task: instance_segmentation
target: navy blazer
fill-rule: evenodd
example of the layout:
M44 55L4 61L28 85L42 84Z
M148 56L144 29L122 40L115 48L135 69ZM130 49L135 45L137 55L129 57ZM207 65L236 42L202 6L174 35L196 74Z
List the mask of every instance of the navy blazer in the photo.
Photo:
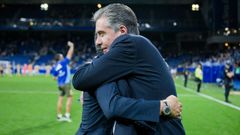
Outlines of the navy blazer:
M82 117L82 121L79 129L76 135L110 135L112 132L113 120L119 119L132 124L133 125L138 125L146 128L149 130L155 130L150 127L146 127L146 123L142 121L156 122L158 121L159 115L160 101L153 101L140 99L136 99L125 97L120 96L120 90L126 92L125 95L129 90L128 83L124 80L119 80L119 81L106 84L99 87L94 93L84 92L84 97ZM133 127L131 130L132 131L136 130ZM134 111L130 111L133 109Z
M144 37L136 35L131 35L127 34L119 37L113 42L109 51L109 52L94 61L89 65L84 66L78 70L75 74L73 78L73 85L76 89L81 90L87 90L91 91L103 84L121 79L124 79L128 81L130 89L129 93L129 97L140 99L155 100L160 100L164 99L170 95L177 95L173 79L172 78L168 66L157 49L149 40ZM163 117L159 117L158 122L156 126L157 134L172 135L180 135L185 134L184 129L182 125L180 120L176 119L169 118Z

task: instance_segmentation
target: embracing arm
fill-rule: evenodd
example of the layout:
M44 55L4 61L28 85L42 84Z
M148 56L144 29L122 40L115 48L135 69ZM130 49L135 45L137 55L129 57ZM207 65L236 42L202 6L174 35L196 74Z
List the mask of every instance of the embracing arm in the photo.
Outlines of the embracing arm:
M159 114L160 106L160 101L154 101L139 99L130 98L126 97L120 96L115 82L111 82L113 83L108 83L103 85L96 90L95 93L96 98L104 114L107 118L118 117L124 118L127 119L143 121L147 121L158 122L160 113Z
M105 84L97 89L95 93L96 98L104 114L107 118L118 117L126 119L129 119L137 121L142 121L159 122L159 115L163 115L162 111L164 104L163 105L163 100L153 100L137 99L126 97L120 96L115 82ZM171 117L175 117L175 118L179 117L179 112L181 112L181 105L177 98L173 96L169 96L166 100L167 100L171 107Z
M110 82L118 79L131 73L132 72L135 60L134 49L125 48L127 47L127 45L123 45L121 46L117 46L111 49L110 51L99 58L95 59L93 62L87 65L80 67L74 75L72 81L74 88L78 90L93 90L97 88L99 86L106 82Z

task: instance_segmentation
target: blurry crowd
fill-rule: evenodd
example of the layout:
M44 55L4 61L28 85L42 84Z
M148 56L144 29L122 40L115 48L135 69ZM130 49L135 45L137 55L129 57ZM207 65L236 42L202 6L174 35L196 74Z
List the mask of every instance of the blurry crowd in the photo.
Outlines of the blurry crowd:
M4 7L0 8L0 24L1 28L8 29L16 29L27 30L38 29L42 30L51 29L49 30L62 29L66 30L71 29L80 29L84 26L84 29L88 28L92 26L90 20L93 13L99 8L94 4L72 4L66 5L56 4L54 5L49 5L48 11L41 11L39 5L4 5ZM159 30L166 29L171 29L176 27L182 29L189 28L187 29L198 28L205 28L204 25L201 13L192 13L186 5L178 6L171 5L166 6L162 4L160 8L159 5L131 5L136 14L139 19L139 26L141 30L150 29L154 30L159 29ZM149 10L141 10L146 8Z
M71 72L74 73L79 66L85 62L91 60L95 55L96 57L96 52L92 37L91 38L78 36L61 37L49 38L45 38L48 40L40 39L34 37L29 36L24 38L14 38L14 40L11 38L5 38L0 41L0 73L3 74L12 74L12 73L20 75L32 75L43 74L50 75L52 66L55 64L54 55L58 53L66 54L67 47L66 44L68 39L75 43L75 50L73 58L70 64L71 68ZM169 65L172 74L175 76L182 73L185 68L187 68L190 75L194 74L195 69L200 62L203 67L203 82L216 82L222 83L224 66L228 63L231 65L231 69L236 73L234 74L240 74L240 49L235 47L218 52L206 53L200 53L202 54L194 53L190 54L186 52L178 53L183 55L178 56L172 55L166 55L165 57L166 52L161 47L157 41L154 41L154 43L159 50L163 55ZM234 80L240 81L240 75L235 75Z
M11 62L16 65L20 64L21 66L25 64L30 64L34 66L36 65L41 66L50 65L50 66L54 64L54 55L57 53L61 53L66 54L67 47L66 44L68 38L65 37L61 38L56 38L44 40L42 39L34 38L30 36L30 37L15 39L14 40L6 38L0 41L0 60L6 60ZM198 54L194 55L186 54L178 56L174 56L168 55L166 58L164 50L160 50L161 48L156 40L154 43L161 52L166 59L171 68L184 67L186 66L190 68L195 68L198 62L208 66L215 65L224 65L227 61L231 61L232 65L239 63L240 57L240 49L232 49L226 50L222 52L209 54ZM76 44L75 54L72 61L71 65L73 69L76 68L83 63L92 59L96 54L94 43L92 38L88 38L79 36L71 36L71 40ZM171 59L175 60L172 63Z
M196 56L190 58L186 57L187 58L183 60L181 64L177 65L176 69L178 74L183 74L185 79L186 77L186 73L185 75L186 71L188 76L193 79L195 78L194 72L198 64L201 63L202 67L203 76L203 80L202 81L206 83L216 83L220 86L223 87L225 82L224 81L226 76L224 72L227 65L229 67L228 71L233 73L233 75L231 79L232 81L233 89L238 90L240 90L240 49L232 48L234 49L229 49L222 52L219 52L219 54L214 54L214 53L210 55Z
M0 43L0 57L8 57L17 55L21 56L29 56L30 58L28 62L34 64L40 57L45 56L53 55L57 53L66 53L66 39L62 39L44 40L32 39L28 39L26 40L8 40L10 41L5 40L1 40ZM82 39L79 37L77 37L72 41L76 43L76 52L75 59L74 57L75 62L82 61L84 61L92 58L95 54L95 49L93 41L89 40ZM43 61L47 64L51 64L51 57L49 57L49 61Z
M54 64L55 64L54 55L58 53L66 54L67 47L66 42L67 44L67 38L63 38L48 40L42 40L31 38L27 39L19 39L11 40L5 39L0 41L0 64L1 68L4 68L6 73L27 74L35 74L42 73L41 71L45 71L43 73L47 73L49 68ZM74 54L75 54L72 60L70 65L73 71L80 65L86 61L88 61L93 58L96 54L94 44L92 40L82 39L81 37L77 37L71 40L76 44L75 46L76 48ZM2 61L6 61L10 63L7 63Z

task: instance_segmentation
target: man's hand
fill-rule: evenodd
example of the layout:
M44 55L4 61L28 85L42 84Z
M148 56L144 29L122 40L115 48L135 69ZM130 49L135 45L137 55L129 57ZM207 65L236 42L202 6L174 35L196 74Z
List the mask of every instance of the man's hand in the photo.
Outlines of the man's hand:
M231 78L235 75L234 74L233 72L229 72L228 74L227 72L227 76L230 78Z
M174 118L181 118L182 106L182 105L178 100L176 96L171 95L167 97L165 101L167 101L168 104L170 108L171 112L170 116ZM160 111L161 113L159 114L163 114L162 111L163 113L163 108L164 104L162 100L161 103L161 107Z
M69 41L68 40L67 44L69 47L73 47L74 46L73 42Z
M74 46L73 42L69 41L68 40L67 44L69 47L69 49L66 57L70 60L72 58L74 51Z

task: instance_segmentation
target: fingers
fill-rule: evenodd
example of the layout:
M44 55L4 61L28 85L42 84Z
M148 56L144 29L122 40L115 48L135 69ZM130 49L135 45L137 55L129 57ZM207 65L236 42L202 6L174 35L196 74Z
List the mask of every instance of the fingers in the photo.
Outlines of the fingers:
M172 117L176 118L180 117L182 112L181 109L177 109L177 110L172 112Z
M167 97L166 100L168 101L171 111L171 117L176 118L181 118L182 108L183 106L181 102L179 102L177 97L173 95L171 95Z
M74 45L73 42L69 41L68 40L67 45L70 47Z
M182 106L181 102L178 101L177 97L171 95L171 97L170 95L167 99L170 105L171 112L171 116L175 118L179 118L181 115L182 110Z
M181 114L182 110L182 105L179 101L179 106L178 107L180 111Z
M179 103L180 107L182 107L182 103L180 101Z

